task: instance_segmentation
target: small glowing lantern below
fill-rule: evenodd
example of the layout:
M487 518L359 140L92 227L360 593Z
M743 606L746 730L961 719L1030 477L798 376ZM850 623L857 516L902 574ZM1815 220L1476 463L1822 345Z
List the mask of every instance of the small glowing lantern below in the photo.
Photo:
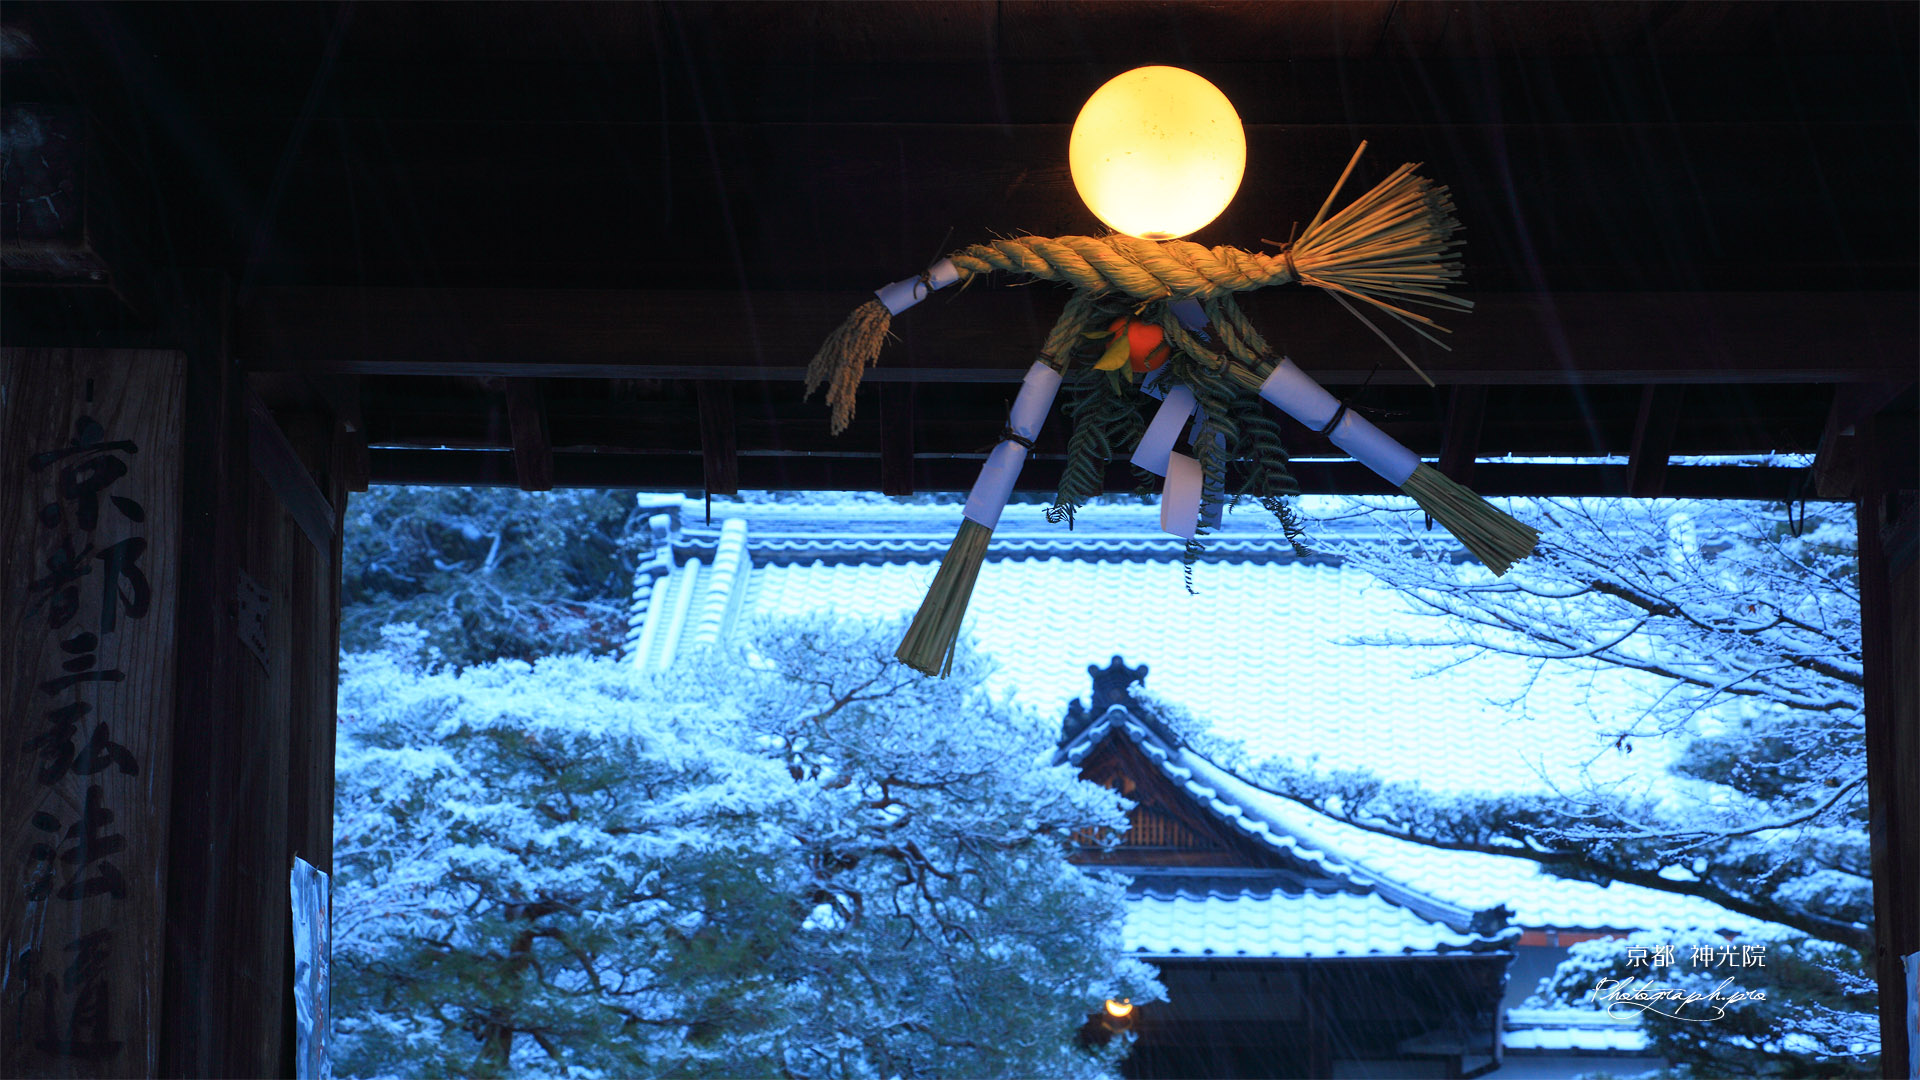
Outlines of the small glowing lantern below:
M1245 138L1240 118L1224 94L1205 79L1184 69L1152 65L1125 72L1098 88L1079 112L1070 137L1069 164L1074 186L1093 213L1114 230L1149 240L1171 239L1192 233L1215 219L1233 199L1245 171Z
M1134 1008L1129 999L1122 999L1117 1001L1110 999L1105 1002L1105 1010L1107 1014L1117 1019L1123 1019L1129 1017Z

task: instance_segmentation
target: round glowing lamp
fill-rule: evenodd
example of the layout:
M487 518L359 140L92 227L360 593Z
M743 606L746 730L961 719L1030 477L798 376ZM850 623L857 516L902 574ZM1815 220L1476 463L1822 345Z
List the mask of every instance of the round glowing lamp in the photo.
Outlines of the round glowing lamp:
M1152 241L1189 235L1215 219L1231 201L1244 175L1245 139L1241 121L1227 97L1203 77L1173 66L1148 66L1125 72L1098 88L1079 112L1070 136L1069 165L1075 187L1091 211L1114 230Z
M1123 1019L1129 1016L1134 1008L1129 999L1114 1000L1110 999L1105 1002L1104 1008L1107 1014L1117 1019Z

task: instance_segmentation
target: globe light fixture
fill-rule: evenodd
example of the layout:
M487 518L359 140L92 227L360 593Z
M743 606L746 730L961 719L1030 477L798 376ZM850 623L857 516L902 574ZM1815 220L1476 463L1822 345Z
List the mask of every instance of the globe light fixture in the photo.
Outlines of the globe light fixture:
M1226 95L1201 76L1173 66L1148 66L1125 72L1099 87L1082 108L1072 130L1068 153L1071 177L1082 199L1099 219L1118 232L1150 240L1172 239L1195 232L1216 218L1232 200L1244 174L1245 138L1241 121Z
M1104 1008L1107 1014L1117 1019L1123 1019L1131 1015L1134 1008L1129 999L1114 1000L1110 999L1105 1002Z

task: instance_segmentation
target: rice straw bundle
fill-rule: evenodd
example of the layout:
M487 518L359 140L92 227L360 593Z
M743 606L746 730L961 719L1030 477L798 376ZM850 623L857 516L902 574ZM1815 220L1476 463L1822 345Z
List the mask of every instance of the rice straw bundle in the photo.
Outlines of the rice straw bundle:
M1301 283L1323 288L1392 347L1430 387L1434 383L1395 343L1344 298L1352 297L1373 306L1442 349L1450 348L1427 329L1449 332L1432 318L1407 309L1404 303L1470 312L1473 303L1442 291L1461 277L1461 263L1454 258L1460 226L1448 189L1412 172L1419 165L1408 162L1338 213L1328 218L1328 211L1367 145L1362 142L1318 213L1286 253Z

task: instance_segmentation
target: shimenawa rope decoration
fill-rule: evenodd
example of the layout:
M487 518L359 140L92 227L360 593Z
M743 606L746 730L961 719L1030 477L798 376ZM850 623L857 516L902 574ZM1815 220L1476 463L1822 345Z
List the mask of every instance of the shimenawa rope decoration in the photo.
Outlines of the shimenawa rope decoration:
M1169 520L1169 507L1200 505L1199 518L1212 522L1225 495L1227 465L1242 455L1254 463L1246 487L1271 507L1294 536L1298 523L1283 500L1296 490L1275 432L1236 401L1255 394L1326 437L1406 493L1499 575L1535 548L1539 534L1438 472L1322 388L1289 359L1276 356L1233 299L1240 292L1297 281L1326 291L1382 339L1431 386L1432 381L1355 302L1385 315L1444 349L1444 327L1412 306L1470 312L1473 303L1443 291L1460 277L1455 209L1447 190L1404 165L1337 213L1328 213L1367 145L1362 143L1307 229L1276 254L1121 236L1016 237L962 248L915 276L882 288L824 342L807 369L807 392L825 386L833 431L841 432L853 416L855 395L865 369L877 361L893 317L937 289L996 271L1069 285L1074 291L1023 385L967 503L961 527L897 655L927 674L944 674L992 532L1064 377L1075 385L1068 468L1052 518L1071 521L1074 508L1094 493L1118 434L1138 440L1145 426L1134 406L1102 405L1100 394L1131 396L1134 378L1192 391L1194 458L1171 452L1162 527L1193 540L1195 522ZM1090 342L1108 341L1096 361Z

